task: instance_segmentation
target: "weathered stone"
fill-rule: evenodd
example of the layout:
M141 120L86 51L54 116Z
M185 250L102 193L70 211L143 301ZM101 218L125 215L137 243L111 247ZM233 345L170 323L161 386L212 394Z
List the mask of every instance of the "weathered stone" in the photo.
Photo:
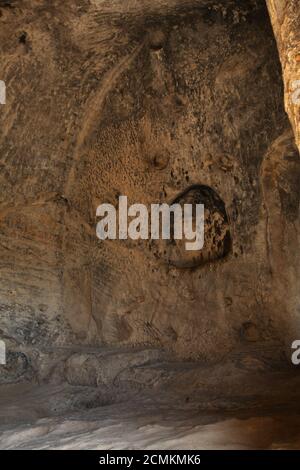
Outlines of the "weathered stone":
M27 421L80 408L86 412L77 424L65 422L51 444L61 446L61 434L78 429L90 438L90 430L98 431L99 421L83 423L88 409L125 402L114 409L119 420L139 420L138 414L145 406L147 424L158 402L177 416L182 406L185 423L198 425L198 410L220 411L275 407L298 399L298 383L291 370L283 370L290 362L291 342L300 337L299 272L300 133L300 13L298 0L239 1L235 0L64 0L0 0L0 79L6 83L6 104L0 104L0 339L7 343L7 364L0 367L1 424L19 420L19 412ZM186 253L183 241L98 240L96 236L96 209L101 202L116 205L121 194L131 203L205 203L205 238L202 252ZM282 446L281 435L261 436L255 418L254 435L242 444L247 448L254 442L261 447ZM30 435L6 431L2 442L8 447L27 445ZM47 424L33 431L37 437L50 431ZM77 443L81 448L90 447L90 441ZM266 418L270 429L276 418ZM108 417L98 414L102 426ZM47 385L34 388L32 382Z
M7 84L7 104L1 108L1 274L2 330L25 345L78 343L92 345L111 343L116 344L164 346L182 356L213 358L220 356L239 343L238 331L247 320L258 324L261 339L280 335L276 328L290 308L284 299L275 300L265 229L268 219L263 210L261 166L268 148L289 125L283 109L281 72L272 31L265 7L254 2L200 2L172 0L168 2L116 2L84 1L56 3L12 2L11 8L1 6L1 77ZM147 242L99 241L96 237L96 206L103 202L116 203L119 194L127 195L130 203L170 202L194 184L211 188L223 202L226 212L226 230L214 228L202 254L203 261L186 261L185 256L173 259ZM298 210L298 198L287 194L288 188L281 184L280 194L282 218L290 225ZM287 160L283 172L293 172L294 162Z

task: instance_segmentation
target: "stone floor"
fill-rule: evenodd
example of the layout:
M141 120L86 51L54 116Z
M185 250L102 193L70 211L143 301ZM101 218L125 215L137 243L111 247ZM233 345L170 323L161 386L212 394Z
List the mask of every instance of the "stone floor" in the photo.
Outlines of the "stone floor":
M119 371L118 380L110 374L102 374L102 383L95 385L74 385L69 382L78 382L80 375L86 380L86 372L83 365L76 375L68 373L69 378L58 383L57 378L49 384L28 382L2 385L0 389L0 449L295 449L300 448L300 376L297 369L263 357L260 350L260 360L256 349L238 352L225 359L222 364L208 365L197 363L159 361L155 352L130 351L130 366ZM109 351L107 359L113 371L115 361L120 362L118 353ZM135 354L153 359L141 365L136 359ZM96 372L89 367L89 379L94 382L90 376Z

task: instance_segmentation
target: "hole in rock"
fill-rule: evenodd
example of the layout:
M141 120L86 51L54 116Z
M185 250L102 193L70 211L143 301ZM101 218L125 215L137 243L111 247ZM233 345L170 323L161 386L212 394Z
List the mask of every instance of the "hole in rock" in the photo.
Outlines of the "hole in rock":
M172 215L171 224L171 233L173 236L170 242L166 242L168 249L168 263L179 268L193 268L204 265L209 262L212 262L225 257L230 253L232 244L228 217L226 211L225 204L215 190L210 187L205 185L196 184L181 192L172 202L172 204L179 204L183 208L186 203L192 205L193 211L193 225L195 228L196 222L196 205L201 203L204 207L204 246L198 251L187 251L186 246L187 240L184 236L182 240L174 240L174 215Z

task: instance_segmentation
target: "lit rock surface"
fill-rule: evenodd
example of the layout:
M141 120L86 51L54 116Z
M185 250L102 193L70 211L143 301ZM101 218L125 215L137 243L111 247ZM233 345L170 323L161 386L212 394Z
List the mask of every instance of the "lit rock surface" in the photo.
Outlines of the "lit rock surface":
M298 0L267 0L267 2L278 46L279 53L283 71L283 78L285 86L285 104L286 110L289 115L295 133L298 149L300 145L300 54L300 12Z

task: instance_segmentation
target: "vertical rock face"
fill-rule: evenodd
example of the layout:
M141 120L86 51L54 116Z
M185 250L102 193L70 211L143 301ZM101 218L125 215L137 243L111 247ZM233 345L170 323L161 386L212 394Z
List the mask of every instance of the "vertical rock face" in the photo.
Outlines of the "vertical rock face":
M278 46L279 53L283 71L283 78L285 86L285 106L293 127L298 147L300 146L300 15L299 2L296 0L267 0L267 3Z
M300 169L290 124L284 110L281 70L275 41L265 5L254 2L167 1L111 2L80 0L59 2L21 1L0 2L1 79L7 83L7 104L0 107L1 253L1 335L17 350L49 344L147 344L165 347L184 357L217 358L248 338L244 331L255 331L255 340L283 339L291 321L297 318L298 222ZM96 208L101 203L117 204L119 195L127 195L129 204L170 202L185 197L207 201L207 230L202 260L186 260L180 249L170 257L163 248L150 241L99 241L96 237ZM282 58L288 55L287 42L282 31L278 38ZM276 32L281 31L274 4L269 2ZM288 108L295 130L299 114ZM288 17L292 26L294 11L291 6Z

